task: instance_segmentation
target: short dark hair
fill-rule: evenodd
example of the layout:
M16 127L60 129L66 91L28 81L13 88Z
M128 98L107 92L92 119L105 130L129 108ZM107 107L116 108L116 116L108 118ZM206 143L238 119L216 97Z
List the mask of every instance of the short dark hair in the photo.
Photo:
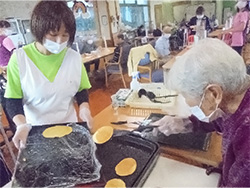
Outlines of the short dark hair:
M9 28L11 26L9 22L5 20L0 20L0 28Z
M70 35L68 43L68 45L73 45L71 44L75 41L74 40L76 29L75 19L73 13L67 5L66 1L47 1L43 0L45 1L40 1L35 7L32 13L31 20L31 31L32 33L35 37L38 42L43 43L44 36L50 31L58 31L60 28L62 23L64 23L66 30L69 34Z
M125 38L123 34L119 34L117 35L118 39L120 39L124 40L124 38Z
M161 30L157 28L158 29L154 29L153 32L153 36L156 37L163 35L162 34Z
M196 15L202 15L204 13L205 9L204 10L203 6L199 6L196 10Z

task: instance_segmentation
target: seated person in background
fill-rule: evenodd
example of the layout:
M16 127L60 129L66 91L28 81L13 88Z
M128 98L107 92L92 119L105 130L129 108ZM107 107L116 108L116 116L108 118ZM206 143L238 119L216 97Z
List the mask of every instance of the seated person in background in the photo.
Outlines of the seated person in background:
M172 28L168 26L165 26L163 29L162 36L156 41L155 48L157 52L160 59L164 59L168 58L169 53L170 55L170 49L169 51L170 46L169 41L169 37L171 36L171 32Z
M137 34L139 37L142 36L146 36L146 32L144 26L145 25L140 25L137 30Z
M163 82L164 80L163 73L163 69L161 68L159 69L154 69L152 72L152 82ZM140 66L146 66L150 64L151 62L150 57L150 53L148 52L146 52L144 58L140 60L139 65ZM148 73L144 74L146 73L140 72L139 76L142 77L148 77L145 75L148 75Z
M90 54L92 50L93 51L97 50L97 46L96 45L92 39L87 39L89 40L83 41L82 46L82 48L80 48L80 54ZM95 68L94 71L97 72L99 67L99 59L97 59L90 62L86 63L84 63L84 65L85 67L87 72L90 73L90 66L91 64L95 64Z
M195 28L197 24L197 20L205 21L206 23L205 28L207 31L207 32L211 31L211 27L210 24L209 19L205 14L204 16L205 9L201 6L199 6L196 10L196 16L192 17L189 22L188 25L190 27L191 31L191 35L195 35L196 31L195 32Z
M158 36L159 38L162 34L161 30L157 28L158 29L154 29L153 32L154 40L150 41L150 43L153 47L154 49L155 47L155 46Z
M118 34L117 37L116 41L116 45L117 45L114 51L114 54L113 59L112 59L108 62L118 62L120 57L121 54L121 57L120 62L123 69L124 70L128 69L127 68L127 61L130 50L132 46L128 44L125 40L125 38L123 34ZM122 46L122 52L120 55L120 49Z

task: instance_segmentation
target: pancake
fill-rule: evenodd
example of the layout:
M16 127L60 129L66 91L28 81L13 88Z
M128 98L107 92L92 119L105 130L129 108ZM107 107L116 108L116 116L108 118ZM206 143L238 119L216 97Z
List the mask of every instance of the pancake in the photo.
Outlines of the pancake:
M130 175L134 173L137 167L137 163L135 159L131 158L126 158L124 159L117 164L115 168L116 174L120 176L126 176Z
M113 133L113 127L109 126L104 126L100 128L94 133L93 138L94 142L98 144L102 144L106 142L112 137Z
M72 132L72 127L68 126L52 126L54 127L50 127L44 130L42 134L45 138L60 138L69 134Z
M110 180L106 183L105 188L117 187L115 188L126 188L126 185L124 181L120 179L115 178Z

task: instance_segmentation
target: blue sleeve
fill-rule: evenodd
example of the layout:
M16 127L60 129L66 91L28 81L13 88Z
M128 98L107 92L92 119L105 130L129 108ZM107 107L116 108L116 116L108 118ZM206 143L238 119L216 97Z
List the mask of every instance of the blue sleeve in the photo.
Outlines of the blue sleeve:
M163 57L164 55L164 46L162 41L158 39L156 42L155 48L158 54Z
M143 66L149 64L150 62L150 54L148 53L146 53L143 59L140 60L139 65Z

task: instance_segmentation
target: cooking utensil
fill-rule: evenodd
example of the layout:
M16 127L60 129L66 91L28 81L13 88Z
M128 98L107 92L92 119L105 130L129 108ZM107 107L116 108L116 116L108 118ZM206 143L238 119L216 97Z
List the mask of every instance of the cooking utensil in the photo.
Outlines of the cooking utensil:
M125 130L119 130L115 132L114 133L112 137L117 137L126 135L131 134L141 135L142 131L144 131L148 129L148 131L152 131L153 129L159 127L155 125L153 126L154 125L150 125L148 126L140 126L137 128L131 131Z

